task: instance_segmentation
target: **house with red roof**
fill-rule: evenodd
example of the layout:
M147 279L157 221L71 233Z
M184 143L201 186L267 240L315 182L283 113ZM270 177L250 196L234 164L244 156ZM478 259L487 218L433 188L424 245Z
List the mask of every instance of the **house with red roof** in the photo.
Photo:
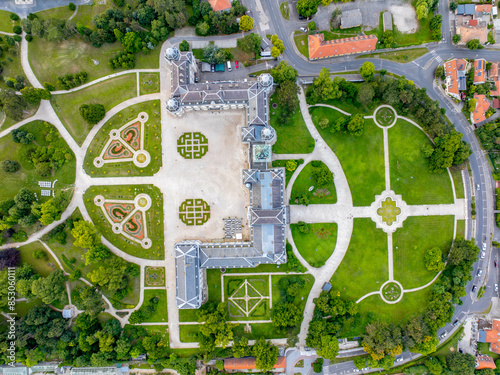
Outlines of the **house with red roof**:
M476 84L482 84L486 82L486 63L485 59L477 59L475 60L474 61L474 79L473 83Z
M321 33L313 35L308 35L309 60L321 59L331 57L341 56L372 51L376 49L378 38L374 35L365 35L349 38L338 39L326 41L324 39L324 34Z
M496 369L496 366L493 359L489 356L485 355L481 355L476 357L476 362L475 367L477 370L490 368L488 369Z
M493 82L493 83L495 87L490 91L490 95L493 96L500 96L500 78L499 74L500 70L500 62L493 62L491 65L490 69L488 72L488 79Z
M490 106L490 105L485 95L482 95L474 94L474 99L476 99L476 105L475 109L471 114L471 119L472 123L476 124L478 123L486 120L486 113Z
M216 12L222 11L229 10L232 6L231 0L208 0L213 10Z
M491 344L489 350L494 353L500 354L500 320L496 319L492 319L491 327L489 326L479 330L478 342L486 342Z
M224 360L224 370L230 373L238 372L244 370L252 370L256 369L256 357L245 357L243 358L230 358ZM286 357L281 356L277 358L277 362L274 366L273 372L284 372L286 369Z
M445 83L445 90L447 94L456 98L460 100L460 91L466 90L466 75L468 64L465 59L452 59L444 63L445 75L446 76Z

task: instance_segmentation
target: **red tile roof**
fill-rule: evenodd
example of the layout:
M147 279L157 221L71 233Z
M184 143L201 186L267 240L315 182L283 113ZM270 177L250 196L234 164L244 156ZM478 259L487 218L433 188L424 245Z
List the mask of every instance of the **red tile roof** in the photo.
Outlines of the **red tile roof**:
M324 41L324 34L316 34L308 36L309 58L312 59L318 59L330 57L339 56L375 50L378 39L375 35L358 36L351 38L337 39L328 41Z
M476 5L475 7L475 11L478 12L490 13L492 10L492 5L490 4L483 4L481 5Z
M476 123L486 120L485 114L489 107L490 106L488 101L487 100L485 95L482 95L474 94L474 98L477 100L476 107L473 113L473 122ZM487 336L488 338L488 333L492 332L488 330Z
M477 26L478 22L476 19L472 19L474 20L469 20L468 23L469 26Z
M221 11L229 9L233 6L232 5L230 0L208 0L211 6L214 11Z
M486 81L485 71L486 73L486 63L485 59L476 59L474 62L474 84L478 84L483 83Z
M500 100L496 98L493 101L493 107L496 109L500 109Z
M496 366L492 358L486 355L483 355L476 357L476 369L484 369L488 368L492 369L496 369Z
M499 70L500 62L493 62L488 73L490 79L493 80L493 84L495 85L495 89L494 89L490 91L490 95L495 96L499 96L500 94L500 83Z
M459 95L457 76L457 61L458 60L454 59L444 63L445 70L445 74L447 78L447 85L448 93L452 94Z
M224 370L245 370L256 369L256 357L246 357L244 358L230 358L224 360ZM276 369L286 368L286 357L278 357L277 362L274 367Z

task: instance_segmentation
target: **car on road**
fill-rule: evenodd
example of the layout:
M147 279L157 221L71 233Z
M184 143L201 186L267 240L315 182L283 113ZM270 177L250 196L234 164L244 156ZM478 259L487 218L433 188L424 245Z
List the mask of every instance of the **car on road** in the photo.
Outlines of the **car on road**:
M482 250L485 251L486 249L486 243L482 243Z
M476 284L475 286L474 284L472 287L472 292L476 292L477 288Z
M477 184L476 187L479 192L480 189L480 184Z
M235 61L235 68L238 69L239 67L239 62L237 61Z
M447 331L443 332L440 336L441 339L445 338L447 336L447 332L445 332Z
M254 74L249 74L249 77L256 77L256 75Z
M495 292L498 292L498 284L495 284Z
M480 267L477 271L477 275L479 278L482 274L482 270Z
M498 262L496 259L494 262L494 266L497 267L498 267Z
M396 359L396 362L400 362L404 360L404 358L402 357L400 357Z
M459 320L457 319L453 322L453 326L457 326L459 322Z
M482 259L486 258L485 257L486 252L483 250L482 252L481 250L480 257Z
M306 32L309 30L305 27L300 27L299 30L305 33Z

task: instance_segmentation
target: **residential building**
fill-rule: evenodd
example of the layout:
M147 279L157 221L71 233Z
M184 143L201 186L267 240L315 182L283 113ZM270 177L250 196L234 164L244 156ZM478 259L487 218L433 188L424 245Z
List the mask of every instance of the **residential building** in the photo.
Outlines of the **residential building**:
M496 366L493 359L489 356L485 355L481 355L476 357L476 363L475 367L477 370L490 368L488 369L496 369Z
M361 25L362 23L362 15L359 9L354 9L352 10L347 10L342 12L340 22L340 28L343 29L356 27Z
M486 63L485 59L476 59L474 62L474 79L473 83L476 84L482 84L486 82Z
M188 240L175 244L176 292L177 307L181 309L190 309L199 308L205 299L206 268L249 268L265 263L281 264L286 262L285 227L289 222L289 209L285 202L285 168L271 168L271 144L275 139L275 131L269 124L268 94L273 87L273 77L269 74L260 75L257 81L241 82L194 83L193 78L198 69L192 52L181 52L176 48L168 48L165 55L171 69L171 96L166 104L168 111L174 116L181 116L188 111L202 111L228 109L247 109L247 123L241 130L241 141L249 144L249 169L242 169L242 183L250 192L250 203L248 209L248 218L251 236L250 241L220 242L203 243L196 240Z
M496 319L493 319L491 324L484 324L483 329L480 329L479 332L478 342L486 342L491 344L489 350L494 353L500 354L500 320Z
M314 60L319 59L353 54L372 51L376 49L378 38L374 35L366 35L349 38L331 40L326 42L324 39L324 34L320 33L313 35L309 35L308 39L309 59Z
M241 370L252 370L256 369L256 357L245 357L243 358L230 358L224 360L224 370L230 373L237 372ZM281 356L277 358L277 363L275 364L273 372L283 372L286 368L286 356Z
M228 10L232 7L231 0L208 0L213 10L216 12Z
M495 88L491 90L490 93L491 96L500 96L500 78L499 74L500 68L500 62L492 62L491 65L490 69L488 72L488 80L493 82Z
M466 90L466 83L467 61L463 59L452 59L444 63L445 75L446 76L445 83L446 88L445 89L446 93L460 100L460 91Z
M456 33L462 35L459 44L464 44L473 39L479 39L482 44L486 43L488 34L491 30L487 28L487 26L491 18L490 14L492 10L491 5L486 4L482 5L466 4L459 4L456 11L455 22L455 27Z
M490 106L490 105L485 95L482 95L474 94L474 99L476 99L477 100L476 105L474 112L472 112L471 117L471 121L475 124L486 120L486 113Z

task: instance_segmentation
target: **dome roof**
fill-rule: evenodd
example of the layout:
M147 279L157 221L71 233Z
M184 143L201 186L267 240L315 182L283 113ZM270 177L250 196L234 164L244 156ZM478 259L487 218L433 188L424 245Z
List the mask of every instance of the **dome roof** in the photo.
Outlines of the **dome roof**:
M264 73L259 76L259 82L262 86L267 87L271 86L273 83L273 77L268 73Z
M178 60L180 56L180 52L178 48L174 47L168 47L165 53L165 57L170 60Z
M177 99L171 97L171 98L168 99L166 103L167 107L168 110L172 112L177 110L179 108L179 104Z

